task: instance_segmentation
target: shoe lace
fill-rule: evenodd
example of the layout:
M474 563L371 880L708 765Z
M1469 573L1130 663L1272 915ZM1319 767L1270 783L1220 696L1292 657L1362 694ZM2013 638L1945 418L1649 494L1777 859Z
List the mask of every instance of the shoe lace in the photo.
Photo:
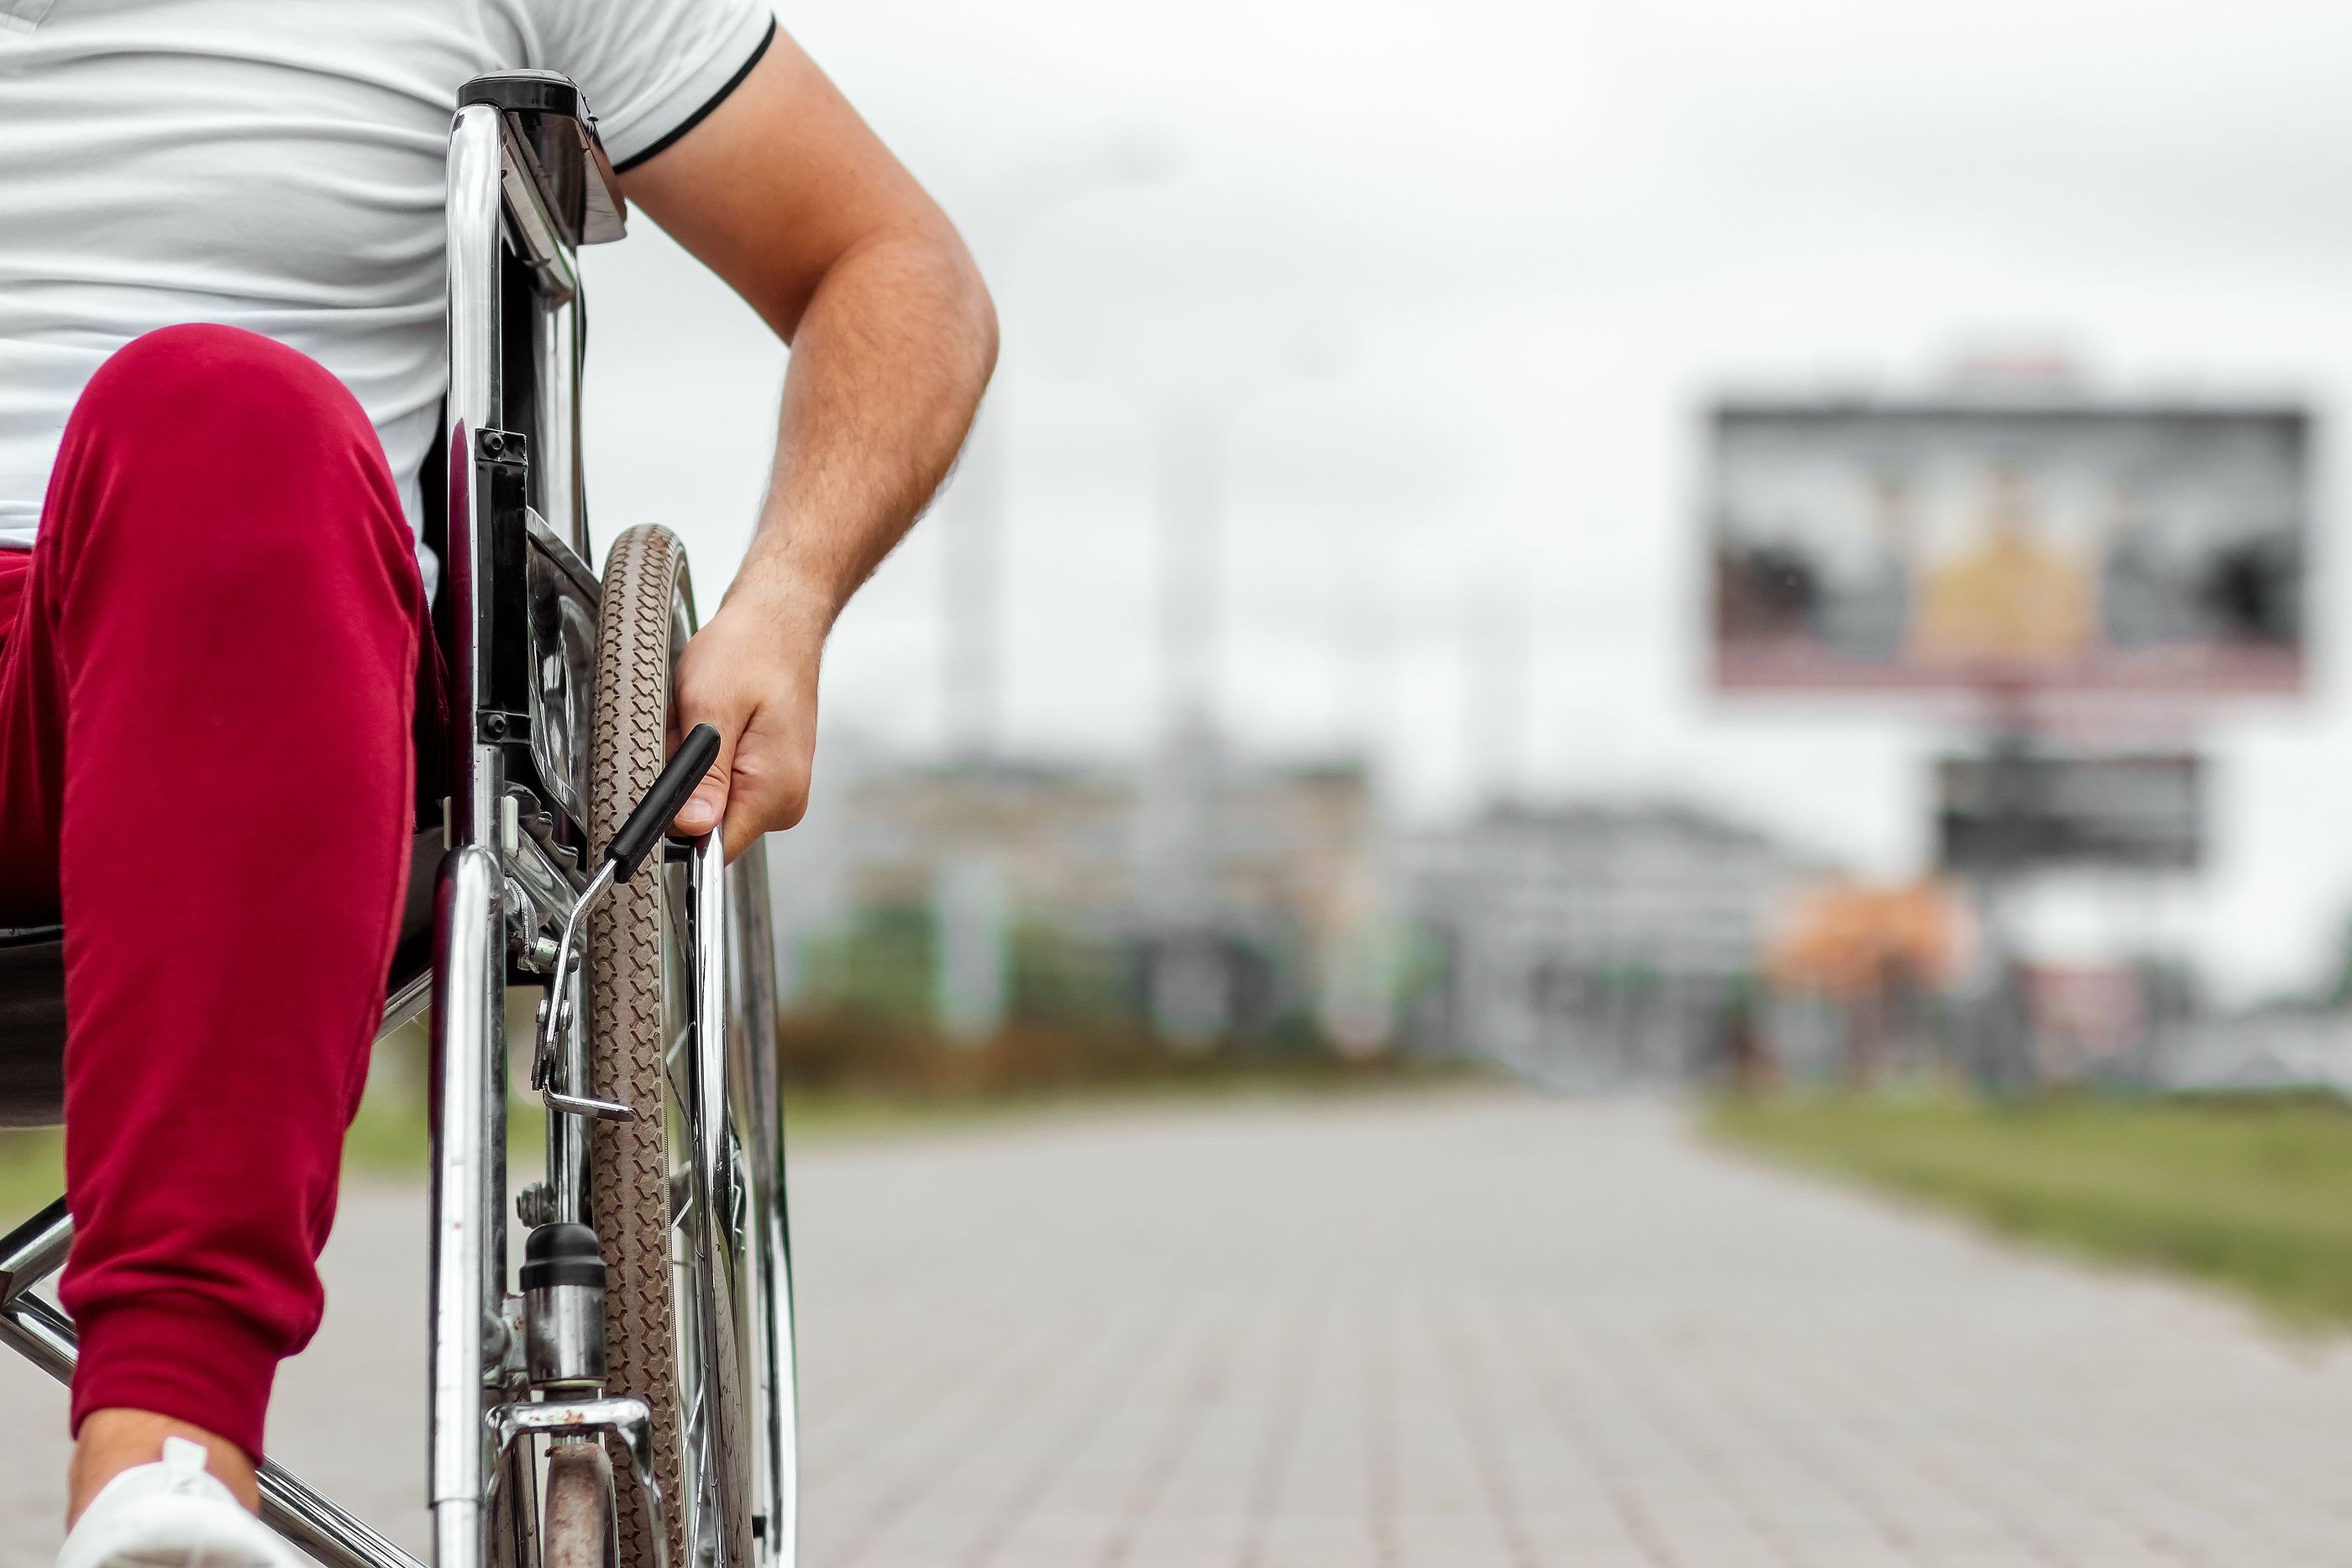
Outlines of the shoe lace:
M201 1444L187 1438L173 1436L164 1438L162 1460L173 1493L185 1494L194 1491L205 1473L208 1456L205 1448Z

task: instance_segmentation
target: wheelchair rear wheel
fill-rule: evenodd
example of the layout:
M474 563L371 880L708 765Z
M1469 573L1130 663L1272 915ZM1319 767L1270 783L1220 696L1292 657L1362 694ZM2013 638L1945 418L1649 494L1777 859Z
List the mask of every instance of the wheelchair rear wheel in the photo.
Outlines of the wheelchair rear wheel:
M739 1124L753 1114L747 1087L701 1083L692 1027L698 991L689 865L664 853L618 890L591 927L585 968L593 1093L635 1106L635 1121L593 1123L589 1144L589 1204L609 1267L606 1303L610 1387L643 1396L654 1411L656 1474L667 1506L667 1560L673 1568L754 1568L751 1413L746 1405L766 1388L742 1354L760 1340L748 1298L753 1229L744 1222L740 1174L755 1155L759 1134ZM589 839L601 848L661 769L671 728L672 668L690 630L691 598L682 548L667 529L638 527L620 536L609 555L601 602L589 807ZM643 1511L626 1501L616 1511L621 1568L653 1568L656 1560ZM695 1177L695 1150L715 1131L705 1124L719 1107L718 1190Z

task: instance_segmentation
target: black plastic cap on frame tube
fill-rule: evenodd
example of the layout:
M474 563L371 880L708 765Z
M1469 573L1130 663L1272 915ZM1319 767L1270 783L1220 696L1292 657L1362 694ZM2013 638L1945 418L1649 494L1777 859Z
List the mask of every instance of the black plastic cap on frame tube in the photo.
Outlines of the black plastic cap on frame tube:
M520 1284L525 1291L560 1286L584 1286L598 1289L605 1287L607 1271L593 1228L577 1223L551 1223L534 1228L527 1237L524 1261L520 1271Z

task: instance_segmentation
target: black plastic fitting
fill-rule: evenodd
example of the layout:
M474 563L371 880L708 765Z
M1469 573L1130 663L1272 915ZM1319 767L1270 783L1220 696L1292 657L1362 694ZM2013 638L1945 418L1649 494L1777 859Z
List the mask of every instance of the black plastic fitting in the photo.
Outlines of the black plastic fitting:
M526 1239L525 1258L520 1271L520 1283L524 1292L558 1286L587 1286L601 1291L606 1284L606 1268L594 1230L584 1224L558 1222L532 1228Z
M649 789L609 842L605 857L614 864L616 881L626 882L648 854L718 757L721 740L717 730L708 724L698 724L688 734Z

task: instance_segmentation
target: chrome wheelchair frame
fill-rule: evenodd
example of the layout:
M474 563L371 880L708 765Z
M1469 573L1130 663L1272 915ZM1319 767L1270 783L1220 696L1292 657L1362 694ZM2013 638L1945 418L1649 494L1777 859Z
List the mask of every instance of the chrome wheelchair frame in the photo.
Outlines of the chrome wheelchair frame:
M519 71L476 78L460 92L448 155L448 404L427 487L444 571L435 624L449 673L450 723L441 821L421 825L413 851L409 902L377 1040L431 1009L435 1082L428 1479L436 1568L539 1568L541 1444L578 1458L582 1442L626 1458L652 1545L645 1568L664 1568L667 1510L686 1511L693 1568L784 1568L795 1560L797 1498L791 1281L783 1199L771 920L763 856L757 848L726 867L714 834L689 845L656 841L694 769L671 767L607 847L587 842L588 714L601 581L592 569L578 440L584 329L577 248L623 236L626 212L577 87L553 73ZM591 1039L575 941L639 818L656 875L681 888L685 1017L668 1109L688 1151L669 1199L684 1283L726 1332L674 1328L680 1356L723 1354L707 1341L742 1347L749 1490L711 1423L687 1496L664 1500L653 1476L653 1409L633 1390L602 1388L603 1295L515 1287L507 1239L508 988L544 988L532 1082L547 1106L548 1173L519 1200L527 1226L553 1229L588 1218L589 1120L634 1113L587 1093ZM0 932L0 1126L62 1120L62 933L54 927ZM73 1227L62 1197L0 1240L0 1340L61 1381L72 1377L77 1337L68 1315L33 1288L65 1263ZM424 1568L379 1532L270 1461L259 1472L265 1521L331 1568ZM723 1527L694 1525L697 1512L750 1512L752 1563L736 1563ZM631 1500L607 1496L602 1560L617 1557L611 1510Z

